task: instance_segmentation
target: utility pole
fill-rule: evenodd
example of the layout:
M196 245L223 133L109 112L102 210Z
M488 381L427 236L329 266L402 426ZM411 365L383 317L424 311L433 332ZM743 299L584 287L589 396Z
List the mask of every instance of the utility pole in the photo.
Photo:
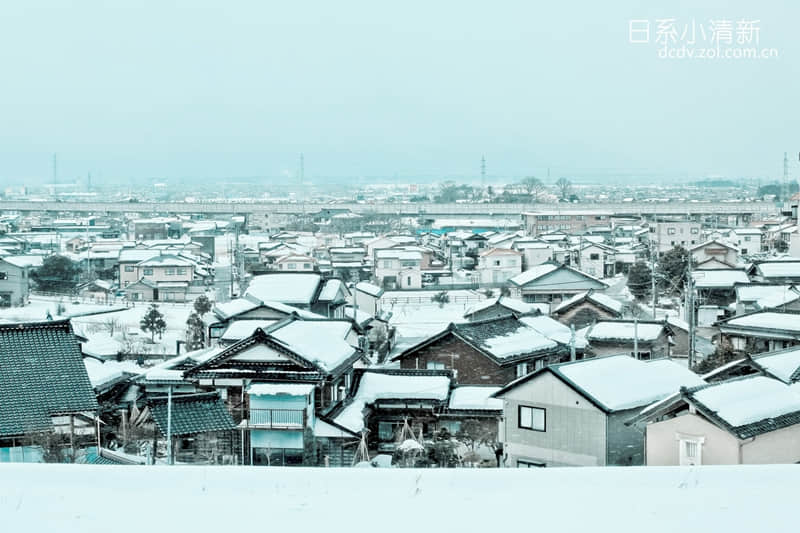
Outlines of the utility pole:
M690 371L694 365L695 333L694 293L694 288L692 272L692 257L690 252L687 267L688 270L687 275L687 310L686 314L689 327L688 344L688 366Z
M651 245L651 281L652 303L652 316L653 320L656 320L656 315L657 297L655 277L656 273L656 263L653 254L653 249Z
M638 317L634 316L634 358L638 360L639 359L638 340Z
M486 170L486 163L485 156L482 156L481 161L481 186L482 190L485 186Z
M570 329L571 334L570 341L570 361L576 361L576 349L575 345L576 341L576 337L574 324L570 324Z
M167 447L168 465L173 465L172 429L172 385L169 385L168 389L167 406Z

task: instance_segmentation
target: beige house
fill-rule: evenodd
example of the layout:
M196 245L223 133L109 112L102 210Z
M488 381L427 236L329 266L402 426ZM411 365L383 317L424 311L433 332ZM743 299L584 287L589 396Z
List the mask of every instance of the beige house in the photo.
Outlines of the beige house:
M711 240L690 248L690 252L692 256L692 261L697 265L703 265L704 269L724 267L733 267L737 265L739 256L739 250L731 244L716 240Z
M645 423L647 465L668 466L791 463L800 462L800 393L791 385L765 375L753 375L681 390L666 401L660 402L644 410L636 420Z

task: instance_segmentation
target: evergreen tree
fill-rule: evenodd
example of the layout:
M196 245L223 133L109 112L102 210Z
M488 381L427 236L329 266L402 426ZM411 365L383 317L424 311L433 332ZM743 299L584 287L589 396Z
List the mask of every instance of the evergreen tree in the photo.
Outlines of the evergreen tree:
M205 325L197 312L193 312L189 316L186 323L187 324L186 339L186 347L187 351L199 350L205 346Z
M203 294L198 297L193 304L195 312L200 316L204 315L210 311L212 307L212 303L207 296Z
M57 255L51 255L44 259L42 266L31 272L30 276L35 282L39 290L49 292L57 292L64 293L72 291L76 286L80 269L77 264L65 256Z
M642 262L638 262L630 268L628 277L627 286L633 296L638 299L642 299L650 293L652 280L652 272L650 267L646 264Z
M154 338L157 333L160 339L161 338L166 328L166 323L164 319L164 315L158 310L158 306L154 303L152 303L145 314L140 321L140 330L151 333L151 342L155 343Z
M672 249L661 256L659 263L659 271L662 278L668 284L665 291L670 292L676 291L682 293L684 284L686 280L686 274L688 269L690 256L688 251L684 248L677 246Z

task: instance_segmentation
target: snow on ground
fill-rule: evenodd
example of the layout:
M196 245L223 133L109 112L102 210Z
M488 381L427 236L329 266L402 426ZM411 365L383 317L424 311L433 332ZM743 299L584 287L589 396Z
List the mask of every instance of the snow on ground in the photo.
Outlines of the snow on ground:
M563 532L609 531L662 533L688 530L796 532L797 526L789 511L796 506L796 489L800 482L800 465L704 467L557 468L537 469L306 469L302 468L0 464L0 515L4 531L47 531L56 526L60 533L140 532L144 524L157 524L156 530L177 529L190 531L253 530L265 528L280 531L352 531L354 523L378 524L382 533L434 530L443 527L453 531L497 531L501 525L516 527L534 520L537 528ZM131 502L140 502L145 494L145 500L131 520Z
M149 303L143 302L134 306L114 312L97 315L77 317L72 319L73 327L93 339L105 336L108 340L108 329L106 325L109 320L117 320L122 326L125 332L125 340L122 339L124 333L116 331L113 339L126 344L134 343L134 354L140 350L157 355L176 355L176 341L186 339L186 320L193 310L193 302L181 303L158 303L158 309L163 314L167 327L161 338L155 335L155 344L150 344L150 334L142 331L139 325L141 319L149 308Z
M45 321L49 310L53 319L65 318L93 313L103 313L115 310L124 309L124 306L99 304L75 303L68 297L56 297L30 296L28 305L21 307L0 308L0 321L17 322ZM56 313L60 302L65 311L61 314Z

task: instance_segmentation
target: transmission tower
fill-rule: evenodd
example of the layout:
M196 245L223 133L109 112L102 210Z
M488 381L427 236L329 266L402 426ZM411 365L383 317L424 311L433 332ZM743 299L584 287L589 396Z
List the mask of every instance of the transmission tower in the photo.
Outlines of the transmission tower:
M485 156L482 156L481 161L481 185L482 189L485 185L486 171L486 163Z

